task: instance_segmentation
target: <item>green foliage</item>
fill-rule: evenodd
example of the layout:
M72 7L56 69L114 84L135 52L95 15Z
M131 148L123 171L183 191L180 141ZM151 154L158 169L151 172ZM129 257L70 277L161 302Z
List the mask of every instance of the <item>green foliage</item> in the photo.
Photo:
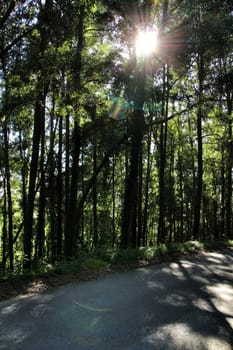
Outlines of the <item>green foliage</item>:
M136 249L130 248L128 249L118 250L113 254L112 258L112 262L118 264L129 264L129 263L137 261L143 257L143 254L141 250L140 249Z
M108 267L107 266L107 263L105 261L95 258L89 258L80 263L80 269L85 270L97 270Z
M159 257L167 255L169 250L167 246L168 245L163 244L159 244L155 251L155 256L158 256Z
M194 241L190 241L182 243L164 244L160 244L156 249L152 247L148 248L145 247L125 249L121 250L116 248L97 249L93 252L88 252L85 250L80 250L80 258L67 262L62 262L53 266L44 262L38 263L29 271L25 272L17 270L14 274L4 272L0 278L0 282L20 280L30 280L36 278L42 278L47 276L68 275L77 275L81 272L85 271L88 273L89 270L91 272L104 270L109 267L129 266L134 265L142 261L147 264L159 262L161 258L169 259L173 257L205 250L233 247L233 240L221 241L215 241L206 241L202 242Z
M204 248L208 250L209 249L217 249L222 248L233 247L233 240L225 240L227 241L221 240L222 241L216 240L217 241L213 240L209 240L207 241L203 241L203 243L202 243Z

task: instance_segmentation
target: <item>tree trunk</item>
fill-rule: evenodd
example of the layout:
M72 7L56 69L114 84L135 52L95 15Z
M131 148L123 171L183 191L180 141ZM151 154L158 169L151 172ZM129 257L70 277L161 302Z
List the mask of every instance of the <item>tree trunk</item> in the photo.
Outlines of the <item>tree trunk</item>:
M130 162L129 166L128 175L125 182L125 189L123 209L122 217L121 238L121 247L124 248L132 247L136 247L137 239L136 232L137 224L138 192L138 186L139 168L140 156L142 145L142 140L144 133L145 125L143 108L145 91L145 72L143 68L141 71L137 72L136 85L135 101L134 101L136 108L133 112L132 119L132 136L130 158Z
M189 219L189 228L193 227L194 217L195 196L196 192L196 173L195 169L194 150L194 144L192 135L193 129L192 131L191 119L192 118L188 117L188 122L189 140L191 151L191 159L192 179L192 189L190 194L189 192L190 203L190 207L188 207L188 201L187 203L187 207L186 212L188 213ZM190 228L188 231L187 240L191 240L192 238L193 233Z
M182 132L180 120L179 120L178 124L179 132L179 136L178 155L178 168L179 176L178 174L179 184L179 193L180 211L180 228L179 241L183 242L184 240L184 202L183 183L183 142L181 132Z
M159 214L158 227L157 240L157 244L164 243L166 239L165 236L165 221L164 223L165 217L165 199L164 195L165 187L165 174L166 160L167 138L167 132L168 124L167 120L168 114L169 87L169 68L164 65L163 68L163 101L162 114L165 122L161 124L160 133L160 152L159 159L160 157L159 170Z
M62 153L63 137L62 133L63 129L63 117L59 115L59 131L58 152L58 156L57 167L58 171L57 180L57 257L60 261L62 253L62 235L63 227L62 229L63 215L63 208L62 210L63 204L63 187L62 166Z
M200 239L200 223L201 207L202 197L203 175L203 154L202 131L202 103L203 103L202 99L203 91L204 69L204 60L203 53L200 53L198 59L198 68L199 90L198 102L197 123L197 139L198 155L197 162L198 160L197 178L197 182L195 199L194 210L194 216L193 235L194 239Z
M82 165L81 180L82 196L83 196L85 188L84 187L84 142L82 137L82 150L81 159ZM81 219L81 231L80 240L82 247L84 244L84 237L85 225L84 212L84 208L83 206L80 213Z
M78 188L79 166L79 159L81 142L80 141L81 136L80 133L80 129L78 121L76 119L74 127L72 143L73 147L73 161L71 171L71 179L69 199L69 207L67 221L67 229L65 239L65 255L67 258L71 258L75 256L77 251L76 248L77 240L77 236L76 234L78 229L77 208L77 198Z
M93 198L93 246L96 247L97 247L98 243L98 229L97 210L97 184L96 177L93 184L92 192ZM97 155L96 138L96 134L94 129L93 142L93 174L97 173L96 172L97 166ZM96 118L96 113L95 106L92 114L93 118L92 119L94 123Z
M225 153L224 146L222 146L222 153L221 172L221 202L220 221L220 238L224 238L225 234L225 213L226 215L225 208L225 190L226 186L225 182Z
M44 166L45 158L45 109L41 110L41 124L40 128L41 132L41 139L40 143L41 145L40 150L41 148L40 157L40 189L39 208L37 230L36 248L35 253L36 251L36 255L40 260L43 256L44 252L45 230L45 204L46 200L45 195L46 197L45 188L45 164Z
M137 211L138 209L137 216L138 222L137 241L137 246L140 247L142 243L142 205L143 197L142 193L143 179L143 172L142 155L142 146L139 155L139 168L138 173L139 171L138 178L139 176L138 183L138 206Z
M112 162L112 247L116 246L115 245L116 237L115 220L115 207L116 203L115 202L115 157L113 154L112 160L113 164Z
M39 157L39 148L42 132L41 128L43 124L45 115L45 107L46 97L49 84L46 69L40 61L39 63L40 72L41 76L38 76L38 81L36 90L37 94L35 103L33 136L32 143L32 153L30 165L29 180L29 184L26 209L25 213L24 228L24 269L27 269L31 267L32 248L33 222L33 218L36 187L37 172ZM46 0L45 7L40 7L39 20L38 26L40 34L40 46L39 53L42 58L47 48L48 42L49 18L50 11L53 5L51 0Z
M3 209L3 219L2 238L2 261L1 265L3 270L5 270L6 266L6 253L7 235L7 201L6 180L4 177L3 182L3 193L4 199L3 206L2 211Z
M79 225L80 217L77 217L77 200L78 190L79 166L79 160L81 144L81 135L79 123L79 118L77 114L75 116L73 135L72 140L72 157L71 178L68 210L66 219L65 242L65 256L69 259L75 256L77 252L77 242L79 234ZM77 30L78 34L78 42L76 50L75 58L73 64L73 82L75 91L80 93L81 89L81 81L82 59L82 52L84 44L84 16L85 12L84 6L81 6L80 11L79 21Z
M148 135L147 148L147 167L146 171L145 188L145 198L143 214L143 221L142 240L142 246L146 246L147 242L147 235L148 215L148 211L149 191L150 174L151 170L151 129L150 127Z
M28 166L28 162L26 157L24 144L22 136L22 132L21 130L19 135L20 147L20 156L23 161L23 165L21 169L22 183L22 204L23 218L23 222L25 218L26 207L27 199L27 184Z
M52 263L56 262L57 252L57 246L56 242L57 238L57 221L56 202L57 190L56 192L55 164L55 160L54 149L56 129L57 121L54 127L54 120L55 100L53 96L52 109L50 116L50 143L49 150L48 173L48 203L49 219L50 225L49 236L48 255L51 259Z
M228 140L227 149L228 153L227 158L228 156L226 180L227 184L226 209L226 235L229 239L233 238L233 226L232 214L233 216L232 209L232 178L233 156L233 147L232 126L232 93L228 92L227 96L228 116L229 120L228 121Z
M6 115L3 129L4 135L4 156L5 164L4 162L5 168L6 187L7 197L7 206L8 228L8 251L10 263L9 268L10 266L10 271L14 271L14 263L13 242L13 213L12 204L11 183L10 165L9 160L9 141L8 128L7 121L8 119Z
M31 267L32 243L33 219L34 208L35 192L37 174L37 170L39 157L39 148L41 133L41 120L43 117L44 111L45 97L45 93L40 93L37 97L35 108L34 117L34 126L32 144L33 142L31 160L30 164L29 185L26 210L25 214L24 231L24 269L27 269Z
M65 240L67 240L69 227L69 212L70 192L70 115L68 114L66 115L65 126L66 131L65 136L65 225L64 230L65 236Z

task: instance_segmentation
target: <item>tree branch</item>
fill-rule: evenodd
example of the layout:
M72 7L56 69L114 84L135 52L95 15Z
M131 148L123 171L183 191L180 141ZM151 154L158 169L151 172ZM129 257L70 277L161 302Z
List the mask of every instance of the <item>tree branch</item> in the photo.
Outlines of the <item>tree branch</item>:
M3 16L4 17L0 18L0 28L1 30L4 24L7 20L14 9L16 4L16 1L13 0L13 2L12 0L6 12Z
M3 58L11 48L17 44L20 40L32 32L35 27L33 27L27 30L28 31L23 32L19 35L9 44L1 51L3 52L0 52L0 58L3 59Z

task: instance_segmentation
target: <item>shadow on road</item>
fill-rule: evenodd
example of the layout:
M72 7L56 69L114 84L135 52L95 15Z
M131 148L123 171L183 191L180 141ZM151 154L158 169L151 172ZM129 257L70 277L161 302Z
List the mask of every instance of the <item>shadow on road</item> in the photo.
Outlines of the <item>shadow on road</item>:
M118 273L99 280L64 286L47 292L24 298L11 300L0 304L0 350L19 349L29 350L66 349L78 350L97 349L141 350L145 349L194 350L230 350L233 343L233 299L232 276L233 256L232 251L214 252L169 263L165 263L124 273Z

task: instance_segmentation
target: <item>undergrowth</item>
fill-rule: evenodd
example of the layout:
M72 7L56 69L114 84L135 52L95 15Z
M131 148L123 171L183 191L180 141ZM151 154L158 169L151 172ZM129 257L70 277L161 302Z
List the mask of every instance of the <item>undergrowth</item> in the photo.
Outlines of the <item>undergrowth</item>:
M0 275L0 282L15 280L23 280L53 276L73 274L77 274L83 271L99 271L116 266L124 265L128 265L142 261L146 263L151 263L177 255L193 253L204 250L219 249L229 247L233 247L233 240L229 241L206 241L202 242L196 241L190 241L182 243L161 244L156 247L145 247L124 249L114 248L98 248L93 251L89 252L85 250L81 250L78 258L68 262L64 261L54 265L46 263L42 261L38 264L38 263L29 271L25 272L16 269L14 273L5 273Z

